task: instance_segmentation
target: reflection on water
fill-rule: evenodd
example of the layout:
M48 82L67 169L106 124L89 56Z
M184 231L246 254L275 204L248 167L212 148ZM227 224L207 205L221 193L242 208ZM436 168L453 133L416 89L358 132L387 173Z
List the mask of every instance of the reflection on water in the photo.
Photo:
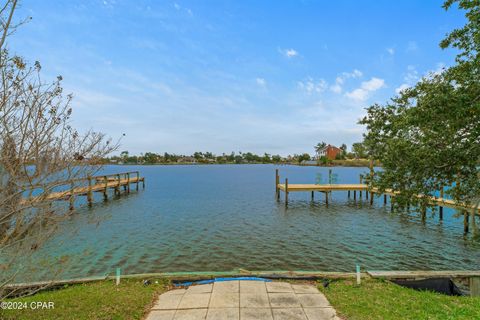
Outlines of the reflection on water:
M84 207L75 214L54 240L44 247L42 254L72 255L73 261L61 277L76 277L100 275L113 272L116 267L121 267L124 273L136 273L178 271L221 271L243 268L249 270L299 270L352 271L357 263L367 269L397 270L406 269L477 269L480 258L480 244L463 235L463 222L453 217L454 211L445 208L444 221L440 222L437 216L428 218L424 224L416 213L393 214L383 204L383 197L376 199L372 208L366 200L347 199L347 192L334 192L328 208L324 204L324 194L317 194L315 201L311 202L309 193L290 193L288 209L274 198L274 165L208 165L204 166L111 166L104 169L106 173L139 170L146 179L146 188L104 203L98 193L96 204L91 208ZM282 179L288 176L290 183L315 183L317 174L328 175L328 168L280 166ZM358 183L360 173L365 172L367 168L334 168L339 183Z

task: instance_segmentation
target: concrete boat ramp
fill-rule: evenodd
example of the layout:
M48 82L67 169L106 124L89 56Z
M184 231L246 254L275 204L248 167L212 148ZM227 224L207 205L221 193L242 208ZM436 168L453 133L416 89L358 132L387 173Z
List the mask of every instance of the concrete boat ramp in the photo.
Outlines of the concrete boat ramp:
M272 282L241 280L232 280L191 286L186 289L174 289L160 295L148 316L146 320L195 320L199 319L216 320L315 320L340 319L324 295L320 293L315 285L307 284L292 284L284 282Z

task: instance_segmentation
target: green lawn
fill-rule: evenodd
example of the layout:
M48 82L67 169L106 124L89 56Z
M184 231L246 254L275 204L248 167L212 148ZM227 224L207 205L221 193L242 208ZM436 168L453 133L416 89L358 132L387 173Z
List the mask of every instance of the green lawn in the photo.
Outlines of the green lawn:
M163 279L158 279L158 284L153 280L151 285L147 286L143 286L142 280L122 279L121 284L117 287L113 281L102 281L76 285L72 285L58 290L44 291L32 296L24 298L7 300L10 301L18 301L27 302L27 307L32 302L54 302L54 309L48 310L33 310L29 308L24 310L16 310L0 311L0 319L100 319L141 319L151 306L156 294L165 291L169 282Z
M453 297L431 292L421 292L399 286L386 281L373 280L363 280L361 286L356 286L352 280L343 280L332 282L326 290L320 283L319 288L324 292L331 303L341 317L349 320L400 319L469 319L480 319L480 297Z

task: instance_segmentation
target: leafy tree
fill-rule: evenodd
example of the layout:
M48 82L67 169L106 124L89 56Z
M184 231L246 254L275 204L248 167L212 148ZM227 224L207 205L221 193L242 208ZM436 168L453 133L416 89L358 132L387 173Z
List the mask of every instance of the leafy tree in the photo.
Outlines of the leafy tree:
M157 163L158 161L159 156L157 154L150 152L146 152L143 157L145 163L152 164Z
M375 104L367 108L367 115L359 122L367 126L365 137L365 146L369 154L382 163L384 169L378 173L369 181L370 185L383 189L390 188L400 191L399 195L395 197L396 205L402 207L411 204L420 206L423 213L429 205L426 197L416 197L417 194L435 196L443 186L450 186L447 192L454 200L475 203L480 191L479 169L480 147L480 2L476 0L450 0L445 2L444 8L449 9L456 2L461 9L466 10L467 23L463 28L452 30L440 44L442 48L453 47L460 51L456 59L456 64L440 73L432 73L422 79L412 88L405 90L384 105Z
M358 143L353 143L352 148L353 153L354 153L356 158L367 158L367 151L365 145L361 142L356 142Z
M273 163L277 163L281 162L281 156L279 155L273 155L272 157L272 161Z
M324 149L327 145L324 141L323 141L319 143L314 147L316 152L318 153L319 152Z
M303 161L307 161L311 159L310 155L308 153L304 153L302 154L297 156L297 159L298 163L302 163Z
M270 155L268 153L264 153L264 156L262 158L262 162L265 163L271 163L272 161Z

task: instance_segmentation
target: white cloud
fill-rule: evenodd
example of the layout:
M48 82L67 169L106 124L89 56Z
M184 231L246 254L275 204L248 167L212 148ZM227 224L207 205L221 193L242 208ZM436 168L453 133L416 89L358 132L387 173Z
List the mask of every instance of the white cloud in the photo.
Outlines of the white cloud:
M256 81L257 85L262 86L260 87L265 87L266 85L267 84L265 79L263 78L256 78Z
M351 72L344 72L336 78L335 82L336 83L330 86L330 90L335 93L341 93L342 91L342 86L344 83L346 79L353 78L358 78L362 76L362 72L356 69L355 69Z
M385 83L384 79L377 78L373 77L372 79L368 81L362 82L361 87L363 89L367 91L375 91L381 88L385 85Z
M288 49L280 49L279 47L279 52L288 58L292 58L299 55L298 51L292 48Z
M359 88L345 94L349 98L358 101L365 101L367 97L369 91Z
M402 91L414 85L419 79L418 71L416 70L415 66L411 65L407 65L407 71L404 76L404 82L400 86L395 89L395 92L398 94Z
M339 84L335 84L331 86L330 85L330 90L333 92L338 94L342 92L342 88Z
M365 101L368 97L370 93L376 91L385 86L385 82L384 79L377 78L373 76L370 80L362 82L360 88L358 88L352 91L345 94L348 98L358 101Z
M321 93L325 91L328 86L327 82L323 79L316 81L312 78L310 77L306 79L306 80L298 82L298 87L303 90L309 94L316 93Z
M411 87L411 86L405 83L403 84L402 84L397 88L395 90L396 93L398 94L403 91Z
M409 41L407 45L406 51L409 52L414 52L418 50L418 46L416 42L414 41Z
M178 3L174 2L173 4L174 8L178 11L182 10L182 8ZM193 16L193 14L192 10L188 8L184 8L185 12L190 16Z
M394 55L395 53L395 49L393 48L388 48L386 49L387 51L390 55Z

